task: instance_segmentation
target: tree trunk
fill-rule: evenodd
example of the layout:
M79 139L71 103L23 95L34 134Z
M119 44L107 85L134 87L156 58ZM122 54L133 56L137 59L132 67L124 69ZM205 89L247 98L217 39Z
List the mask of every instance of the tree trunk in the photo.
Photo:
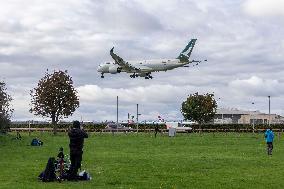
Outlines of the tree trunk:
M54 136L55 135L57 134L57 123L55 118L55 114L56 113L52 114L51 118L52 118L53 132Z
M202 122L200 122L199 125L199 133L201 137L202 129Z
M56 121L53 125L53 134L56 135L57 133L57 125Z

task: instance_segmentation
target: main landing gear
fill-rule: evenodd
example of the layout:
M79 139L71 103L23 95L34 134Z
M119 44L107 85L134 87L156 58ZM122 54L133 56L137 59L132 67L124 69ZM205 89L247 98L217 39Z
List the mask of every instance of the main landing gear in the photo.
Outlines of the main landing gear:
M147 73L145 76L145 79L153 79L153 77L149 74L151 73ZM134 73L130 75L130 78L135 78L139 76L138 74ZM143 74L144 75L139 75L142 77L145 75Z
M105 73L101 73L101 78L104 78L104 75L103 74Z
M146 74L145 79L153 79L153 78L150 74Z
M133 78L138 77L138 74L133 73L135 74L130 75L130 78Z

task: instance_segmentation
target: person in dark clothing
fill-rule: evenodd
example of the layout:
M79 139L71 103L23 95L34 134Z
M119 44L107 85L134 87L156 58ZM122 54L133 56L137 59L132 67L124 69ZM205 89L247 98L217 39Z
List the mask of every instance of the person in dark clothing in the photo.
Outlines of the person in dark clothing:
M70 140L70 145L69 143L70 151L70 156L71 164L69 172L69 180L76 180L77 178L77 173L79 168L81 168L81 164L83 151L84 138L88 138L88 135L84 130L80 129L80 122L78 121L74 121L73 123L73 127L68 133Z
M58 155L57 154L58 160L57 160L60 176L60 178L63 178L64 176L64 158L63 147L60 147Z
M57 180L57 178L55 172L55 159L54 157L50 157L48 160L48 162L44 171L39 175L39 179L43 181L44 182L49 182Z
M159 132L160 132L158 124L156 124L155 127L155 139L157 134Z
M18 140L21 140L22 137L21 136L18 130L17 133L16 139Z
M63 147L60 147L59 150L59 152L57 156L59 159L64 159Z

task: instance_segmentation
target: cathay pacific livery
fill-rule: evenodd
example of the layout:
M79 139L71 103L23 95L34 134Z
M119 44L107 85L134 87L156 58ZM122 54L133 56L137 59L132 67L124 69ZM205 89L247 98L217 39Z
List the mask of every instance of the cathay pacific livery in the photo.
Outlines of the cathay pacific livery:
M113 52L114 48L114 47L110 50L110 54L114 61L115 62L107 62L99 65L97 71L101 73L101 78L104 78L104 74L106 73L115 74L123 72L129 73L131 78L141 77L145 77L145 79L151 79L154 77L150 74L153 72L165 71L174 69L180 67L188 67L188 64L193 63L199 64L202 61L189 60L190 57L195 44L197 40L198 39L191 39L184 49L179 55L177 58L173 59L160 59L150 60L132 61L128 61L124 60ZM203 60L206 61L208 60Z

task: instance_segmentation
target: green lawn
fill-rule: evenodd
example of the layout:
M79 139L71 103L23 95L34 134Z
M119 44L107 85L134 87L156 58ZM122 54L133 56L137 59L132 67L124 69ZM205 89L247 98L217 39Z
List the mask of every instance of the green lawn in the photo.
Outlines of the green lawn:
M272 158L268 157L265 150L266 146L262 134L243 134L233 133L227 134L221 133L213 135L212 133L194 134L179 134L172 139L165 135L155 137L151 134L146 133L134 134L107 134L93 133L85 141L83 160L83 169L87 170L93 178L91 181L71 182L66 181L62 182L44 183L37 180L37 176L45 167L48 157L57 156L59 146L64 146L65 152L69 152L68 145L69 141L66 134L61 134L54 136L48 133L34 133L30 136L23 134L23 140L12 140L16 133L12 133L7 136L0 135L0 188L19 189L24 188L31 189L48 188L52 189L65 188L76 188L80 189L91 188L172 188L245 188L284 188L284 145L281 139L276 136ZM29 145L32 138L38 136L45 144L41 147L33 147Z

